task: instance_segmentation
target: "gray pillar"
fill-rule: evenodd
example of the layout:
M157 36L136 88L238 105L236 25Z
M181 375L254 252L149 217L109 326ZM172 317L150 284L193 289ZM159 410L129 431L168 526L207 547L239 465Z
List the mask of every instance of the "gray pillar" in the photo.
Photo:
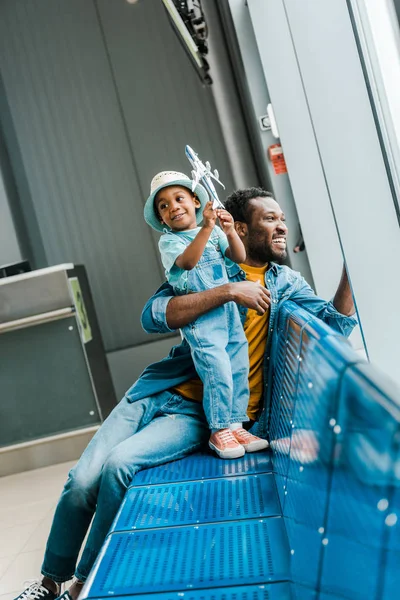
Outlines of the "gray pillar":
M17 235L10 208L2 172L0 167L0 266L11 263L20 261L22 257Z
M207 59L210 65L210 73L213 80L212 91L233 176L235 187L242 188L259 185L260 181L254 165L253 152L249 140L236 85L234 79L216 4L213 0L203 0L203 6L209 31L209 52ZM225 195L221 193L222 199Z

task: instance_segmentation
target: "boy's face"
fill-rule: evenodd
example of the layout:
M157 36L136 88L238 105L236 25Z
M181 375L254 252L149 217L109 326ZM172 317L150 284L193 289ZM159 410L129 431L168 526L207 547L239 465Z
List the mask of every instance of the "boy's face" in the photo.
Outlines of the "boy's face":
M157 193L154 204L157 215L161 222L171 228L172 230L181 231L197 227L196 214L196 208L200 208L200 202L188 188L173 185L165 187Z

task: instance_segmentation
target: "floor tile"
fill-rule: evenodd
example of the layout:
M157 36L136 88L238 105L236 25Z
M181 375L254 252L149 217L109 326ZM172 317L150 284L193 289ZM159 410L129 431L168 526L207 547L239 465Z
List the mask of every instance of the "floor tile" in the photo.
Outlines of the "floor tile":
M40 570L43 558L43 551L38 551L23 553L19 554L11 563L4 574L0 579L0 595L4 594L8 594L17 590L18 594L23 591L24 581L31 579L37 579L40 575Z
M15 590L15 591L5 594L1 594L0 596L0 600L13 600L19 595L20 591L21 590Z
M19 525L2 529L0 543L0 558L5 558L17 555L23 548L31 536L37 525L36 523L28 523L23 525Z
M15 557L7 557L5 558L0 558L0 578L2 577L11 563L12 561Z
M49 499L31 503L32 502L28 502L22 506L4 506L0 512L0 529L11 527L28 523L40 523L48 514L55 505L54 499L48 500Z
M25 580L40 578L40 570L48 534L57 502L70 469L75 463L70 462L0 478L0 600L12 600L23 591Z
M53 519L54 510L54 506L51 511L47 515L36 527L23 547L21 552L28 552L38 550L44 551L47 541L48 536Z
M30 503L37 503L47 501L57 500L61 492L69 470L76 463L70 462L21 473L0 478L0 509L14 507L23 507L26 503L28 497Z

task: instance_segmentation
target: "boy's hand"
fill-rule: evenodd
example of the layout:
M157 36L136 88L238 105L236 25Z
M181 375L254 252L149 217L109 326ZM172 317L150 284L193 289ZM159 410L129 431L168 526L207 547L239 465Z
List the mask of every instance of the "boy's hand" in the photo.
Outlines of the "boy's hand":
M210 201L205 205L205 207L203 211L203 226L213 229L215 226L217 218L217 211L212 209L213 203L214 202Z
M221 227L226 236L230 234L233 230L234 232L234 220L232 216L229 212L224 209L217 209L216 212L220 222Z

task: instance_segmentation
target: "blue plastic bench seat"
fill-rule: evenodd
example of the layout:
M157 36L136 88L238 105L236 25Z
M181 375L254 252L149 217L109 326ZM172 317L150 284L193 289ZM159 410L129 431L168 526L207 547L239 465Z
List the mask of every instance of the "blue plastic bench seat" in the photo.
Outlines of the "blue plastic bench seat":
M216 589L197 590L180 592L155 593L150 596L141 594L132 596L132 600L289 600L293 597L291 594L291 586L287 583L272 583L274 584L258 585L242 587L241 586ZM113 596L113 600L126 600L127 596ZM303 596L309 600L311 596Z
M270 409L270 435L273 457L268 453L247 454L241 459L225 461L205 452L140 472L135 476L80 599L180 600L367 600L398 600L400 587L400 391L392 393L392 388L339 337L313 317L288 301L281 311L273 342L273 391Z
M141 530L110 534L87 584L86 593L89 598L173 591L243 585L265 584L271 582L280 582L289 580L289 557L284 521L281 517L200 525Z
M199 480L241 475L272 472L272 464L271 455L267 452L252 454L246 454L243 458L231 460L221 460L217 458L210 452L200 452L192 455L183 459L140 471L136 474L133 484L134 486L150 484L154 484L195 480Z
M113 525L111 531L128 531L137 529L163 527L222 521L279 516L281 512L274 479L271 473L185 482L168 484L131 487L127 493L116 520Z

